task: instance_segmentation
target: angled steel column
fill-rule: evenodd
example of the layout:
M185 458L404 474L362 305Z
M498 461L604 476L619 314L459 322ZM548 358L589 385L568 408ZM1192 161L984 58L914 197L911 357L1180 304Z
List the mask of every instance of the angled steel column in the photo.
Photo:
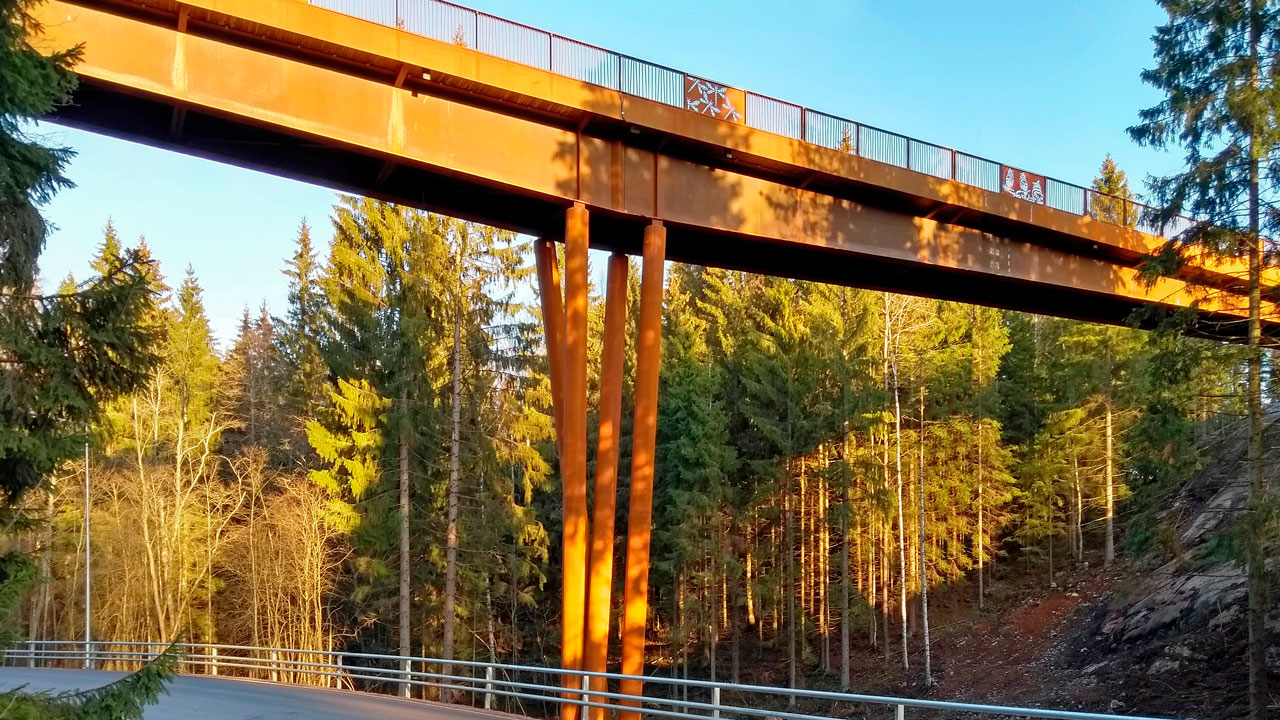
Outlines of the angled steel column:
M641 676L644 671L644 651L647 614L649 563L659 373L666 231L661 222L655 220L644 230L644 238L635 387L635 412L629 511L621 667L622 674ZM620 693L638 695L643 691L642 681L625 680L620 683ZM619 720L639 720L639 712L619 712ZM639 701L620 701L625 705L639 707Z
M564 327L565 317L558 262L554 241L540 239L535 242L534 249L548 359L548 368L552 399L552 411L558 458L563 459L563 420Z
M588 531L586 469L587 390L586 385L588 290L588 213L584 205L576 203L566 211L565 252L565 359L564 366L561 476L563 484L563 523L562 668L570 670L581 670L582 662L588 552ZM560 716L565 720L579 720L581 706L565 702ZM567 674L563 677L565 688L581 690L582 682L580 676ZM567 692L566 699L580 700L580 692Z
M609 259L607 281L604 338L601 359L601 379L598 438L591 535L589 593L584 669L595 672L606 672L610 617L617 476L621 422L623 365L626 336L627 286L629 261L625 254L615 253ZM589 720L606 720L606 708L593 707L588 710ZM607 691L607 680L593 677L590 682L592 690ZM609 699L596 696L591 701L609 704Z

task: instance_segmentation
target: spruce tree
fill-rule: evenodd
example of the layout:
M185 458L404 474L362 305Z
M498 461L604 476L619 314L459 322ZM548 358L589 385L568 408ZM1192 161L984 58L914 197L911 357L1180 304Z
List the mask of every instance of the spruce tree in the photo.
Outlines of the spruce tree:
M75 81L70 69L79 56L79 49L45 55L33 48L30 41L42 31L29 12L33 2L12 0L0 3L0 494L6 523L26 491L39 485L58 464L81 453L89 424L97 417L100 403L137 386L158 358L151 348L154 337L142 321L153 300L137 252L119 255L110 238L97 264L102 274L54 295L42 295L36 280L36 264L48 230L38 208L69 182L62 172L72 153L66 148L48 148L26 134L31 121L69 99Z
M1248 521L1242 540L1249 585L1247 618L1250 716L1254 720L1267 717L1266 622L1270 580L1265 565L1273 516L1264 466L1263 437L1261 282L1267 236L1274 237L1280 228L1276 205L1276 178L1280 176L1280 131L1276 111L1280 101L1276 59L1280 49L1280 4L1266 0L1160 0L1169 21L1155 30L1156 66L1142 73L1143 80L1165 94L1163 101L1142 111L1130 134L1137 142L1161 148L1178 147L1184 151L1184 171L1152 181L1153 197L1159 208L1152 219L1162 225L1185 213L1196 219L1195 224L1167 247L1158 269L1174 273L1186 255L1198 251L1219 257L1247 261L1248 321L1234 331L1247 337L1249 351L1247 395L1249 426L1247 462L1250 491Z
M1092 183L1092 188L1095 192L1090 194L1090 205L1089 210L1092 217L1114 224L1134 227L1139 219L1139 215L1133 202L1126 174L1116 164L1109 153L1103 161L1098 175Z
M283 273L288 279L287 311L284 318L273 322L278 329L275 338L287 378L285 385L289 411L298 417L316 414L326 403L327 368L320 349L324 342L326 308L320 284L323 269L312 243L310 227L305 219L300 222L294 255L287 261ZM288 442L296 462L306 463L297 429ZM294 428L302 427L299 421Z
M5 527L12 527L21 501L28 491L44 482L57 466L82 452L90 424L98 418L101 403L139 386L158 359L151 346L155 338L144 320L154 300L139 254L131 251L120 257L112 233L94 270L100 274L83 284L52 295L42 295L36 280L38 260L48 232L39 207L70 183L63 173L72 153L66 148L47 147L28 134L32 122L69 100L76 83L71 69L82 53L79 47L44 55L31 44L42 30L31 14L34 0L0 0L0 509ZM60 708L70 717L139 717L141 705L154 701L157 683L169 675L172 665L160 664L140 686L128 686L87 709ZM0 595L13 598L36 577L29 559L14 550L0 555ZM52 715L18 691L6 705L14 714Z

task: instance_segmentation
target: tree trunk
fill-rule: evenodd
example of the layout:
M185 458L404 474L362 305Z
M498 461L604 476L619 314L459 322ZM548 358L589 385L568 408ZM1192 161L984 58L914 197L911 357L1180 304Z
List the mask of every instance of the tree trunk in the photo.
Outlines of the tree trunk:
M756 616L752 583L753 583L753 527L749 525L747 531L745 565L745 598L747 618L747 625L756 625Z
M878 518L871 517L867 524L867 579L866 596L868 604L868 642L874 648L878 643L877 630L878 624L877 609L878 581L876 560L875 555Z
M402 391L400 400L402 417L399 441L399 595L398 599L399 629L399 651L402 656L410 656L410 619L409 615L410 597L409 509L409 450L410 436L407 415L408 396L406 391ZM405 682L401 682L400 693L403 697L410 697L410 686L408 682L409 660L401 660L401 667Z
M923 656L925 687L932 687L930 633L928 613L928 582L926 558L925 473L925 388L921 385L919 399L920 422L919 435L918 492L919 512L918 522L919 532L919 569L921 612L921 624L923 632Z
M784 510L785 533L784 550L786 557L786 581L785 585L787 596L786 622L788 641L789 688L796 689L798 680L797 635L798 629L796 619L796 577L794 557L795 549L793 518L794 501L788 486ZM789 696L789 706L794 705L794 696Z
M1248 536L1246 553L1248 582L1249 700L1251 720L1267 720L1269 696L1267 684L1267 638L1266 617L1269 605L1266 565L1266 514L1268 489L1264 477L1264 434L1262 397L1261 299L1260 292L1263 257L1263 240L1260 230L1260 150L1255 131L1249 135L1249 238L1248 410L1249 418L1248 466L1250 488ZM1264 0L1252 0L1250 11L1250 31L1251 83L1256 90L1259 79L1259 49L1263 30L1261 17L1264 6Z
M1105 483L1106 517L1104 563L1104 567L1109 567L1114 560L1114 470L1113 415L1111 398L1109 394L1104 400L1105 424Z
M891 665L892 647L889 625L891 612L889 604L889 595L891 587L891 557L890 550L892 539L892 524L890 518L886 517L881 520L881 609L882 637L885 663L887 667Z
M446 495L447 514L445 583L443 601L442 656L445 661L453 660L455 627L457 583L458 525L460 470L461 390L461 345L462 307L460 286L454 316L452 360L452 405L449 466L449 471ZM451 702L450 688L441 688L441 702ZM446 662L442 667L442 674L452 674L452 666ZM461 278L461 267L457 271Z
M819 608L819 621L822 653L821 666L824 672L830 672L830 623L828 589L830 569L830 536L827 518L829 502L828 498L827 475L829 468L829 461L825 447L822 450L823 473L819 479L819 505L817 518L820 523L818 543L819 577L818 584Z
M1072 454L1074 499L1073 528L1073 556L1077 563L1083 561L1083 544L1082 531L1083 527L1082 514L1082 491L1080 478L1078 456Z
M973 430L976 449L975 473L977 488L977 526L974 541L974 550L977 568L979 610L983 609L985 600L984 568L985 552L984 522L982 416L980 397L978 390L978 378L980 362L976 328L976 309L971 314L971 378L974 407L973 418Z
M850 518L852 502L851 493L851 484L852 460L850 456L850 436L846 428L844 455L844 484L842 496L841 527L841 587L840 686L842 690L848 690L851 686L850 648L851 594L850 559Z
M899 561L898 576L900 592L901 656L903 670L909 669L907 615L907 573L903 491L901 418L900 389L898 379L898 346L895 342L894 351L895 356L893 364L895 417L895 459L896 481Z

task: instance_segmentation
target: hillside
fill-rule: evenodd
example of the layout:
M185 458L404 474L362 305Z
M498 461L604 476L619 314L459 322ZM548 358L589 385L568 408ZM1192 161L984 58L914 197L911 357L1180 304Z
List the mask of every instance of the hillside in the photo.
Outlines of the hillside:
M1245 613L1246 583L1243 567L1230 559L1229 542L1223 532L1245 507L1244 440L1219 443L1212 462L1177 493L1160 516L1159 542L1140 557L1123 559L1105 572L1083 564L1057 577L1057 588L1028 585L1025 574L1004 609L940 640L936 653L943 671L938 698L1075 708L1083 710L1180 717L1246 717L1248 708L1242 689L1247 686ZM1269 657L1273 683L1280 684L1280 614L1274 602L1267 622L1272 640ZM1272 416L1268 440L1279 439Z

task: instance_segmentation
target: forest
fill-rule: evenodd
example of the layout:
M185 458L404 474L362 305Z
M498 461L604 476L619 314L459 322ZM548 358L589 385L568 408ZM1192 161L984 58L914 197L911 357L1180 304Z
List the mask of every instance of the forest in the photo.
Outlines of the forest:
M560 498L546 369L527 237L369 199L342 196L332 210L332 243L319 248L304 220L283 271L290 290L285 308L246 308L236 338L213 338L195 272L169 277L141 240L130 250L108 220L92 268L106 277L135 257L153 298L140 323L154 339L159 359L137 391L107 401L82 460L63 463L52 481L23 500L34 521L20 537L44 578L22 605L26 635L34 639L78 639L84 620L84 514L92 527L92 625L96 639L195 642L557 664ZM1167 540L1157 510L1205 459L1202 447L1241 409L1245 348L1189 337L1179 314L1133 319L1155 329L1104 326L929 299L669 263L664 307L648 663L657 671L737 681L787 667L779 682L850 688L852 665L874 658L903 683L930 685L930 611L980 617L999 577L1034 575L1048 587L1067 568L1099 567ZM592 312L590 394L595 401L604 302L596 297ZM1128 182L1108 157L1094 186L1124 196ZM616 527L625 528L628 448L624 445ZM634 370L634 341L627 342L627 375Z

